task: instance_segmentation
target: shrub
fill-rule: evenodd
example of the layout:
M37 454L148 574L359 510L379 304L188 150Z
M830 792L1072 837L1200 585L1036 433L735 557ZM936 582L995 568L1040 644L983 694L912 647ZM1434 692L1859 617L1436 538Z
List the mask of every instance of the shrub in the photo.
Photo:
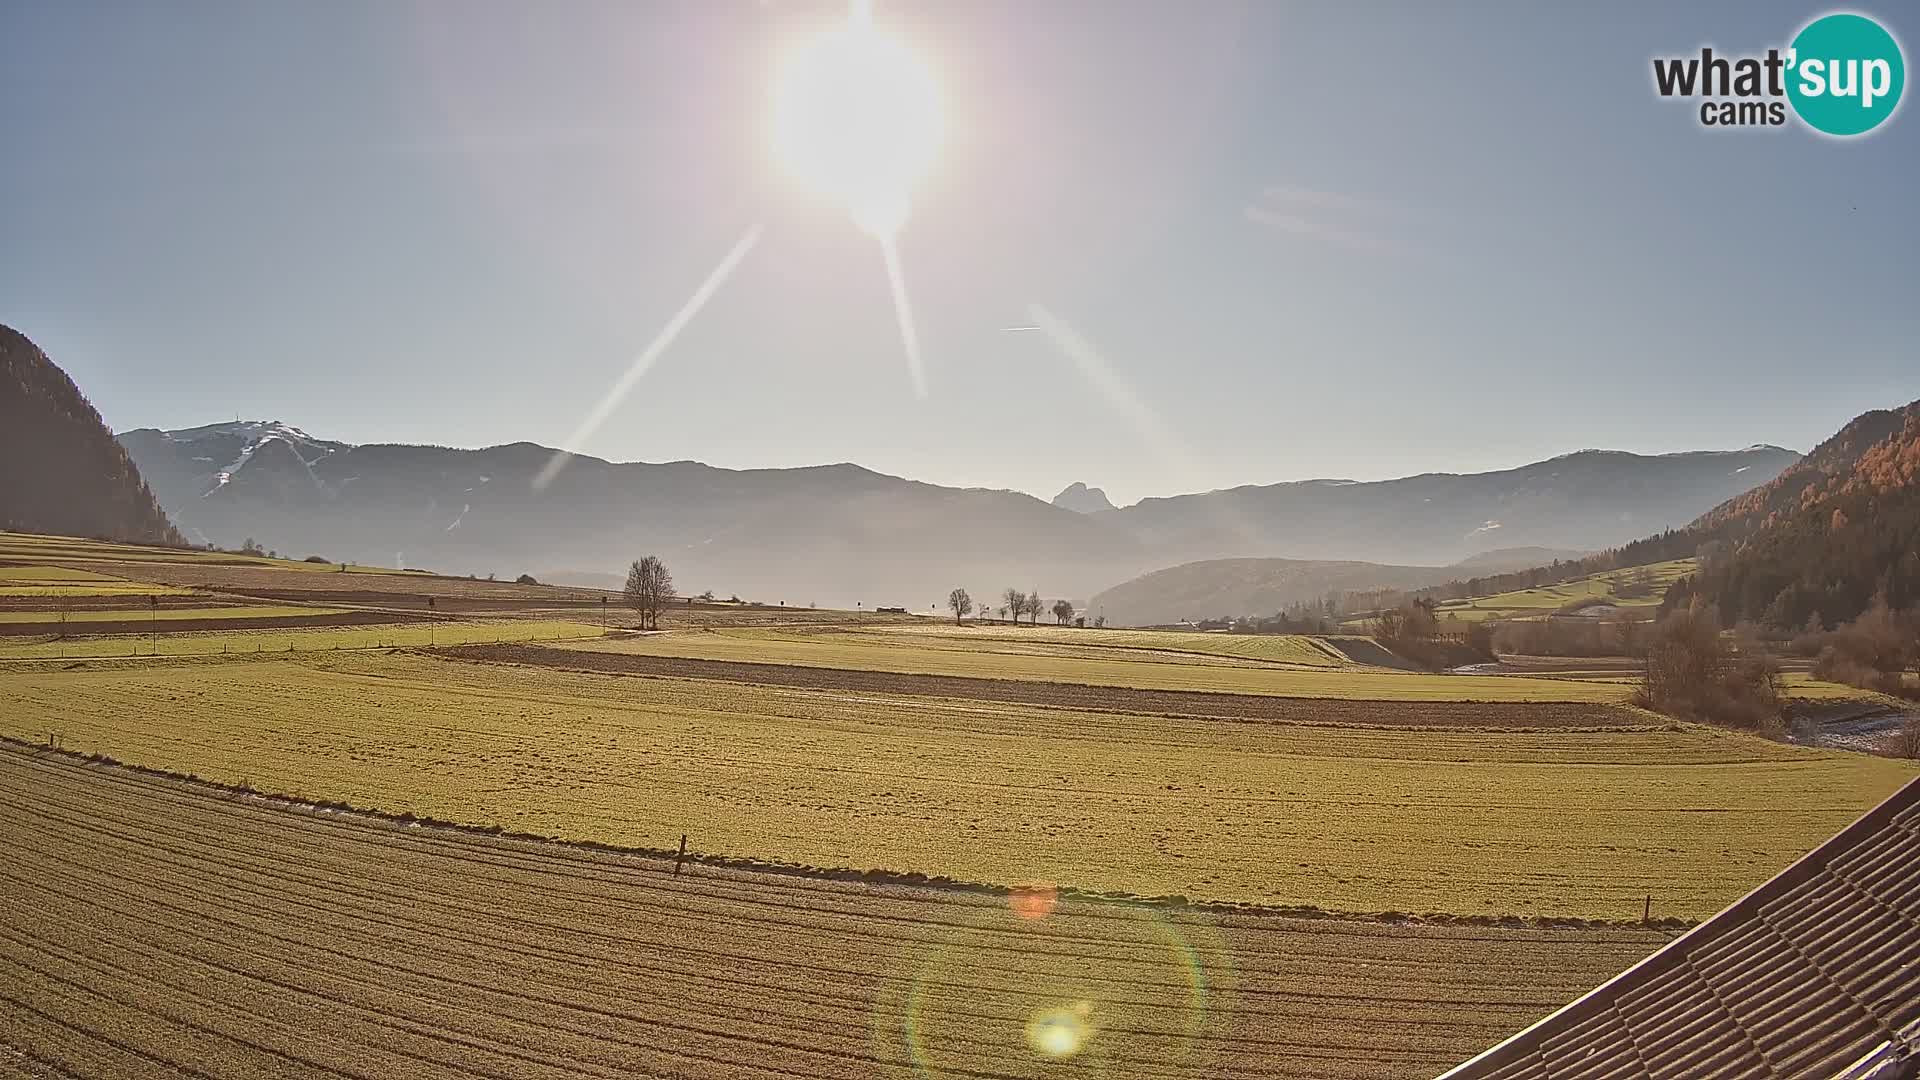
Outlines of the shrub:
M1494 645L1494 628L1488 621L1479 621L1467 624L1465 634L1466 646L1489 661L1496 659L1496 653Z
M1822 635L1803 635L1796 639L1796 645L1814 637L1819 645L1812 673L1817 678L1892 694L1905 693L1904 672L1913 665L1920 650L1920 628L1915 628L1913 615L1893 613L1882 598L1877 600L1856 619Z
M1901 727L1886 736L1882 744L1882 752L1888 756L1905 759L1920 759L1920 715L1910 715L1904 718Z
M331 565L332 559L319 555L309 555L302 560L303 562L317 564L326 564Z
M1785 737L1786 729L1776 661L1761 649L1736 653L1722 633L1711 608L1691 607L1670 613L1653 627L1647 645L1641 684L1635 695L1635 703L1671 716L1756 730L1771 737Z
M515 583L521 585L536 585L540 584L531 574L522 573L515 579Z

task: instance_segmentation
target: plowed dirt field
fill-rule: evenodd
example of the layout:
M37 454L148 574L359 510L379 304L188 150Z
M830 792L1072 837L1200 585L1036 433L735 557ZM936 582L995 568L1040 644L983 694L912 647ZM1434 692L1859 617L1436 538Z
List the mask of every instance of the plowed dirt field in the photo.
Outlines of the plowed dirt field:
M0 1075L98 1077L552 1077L1255 1077L1427 1077L1538 1017L1652 950L1665 936L1641 930L1538 930L1231 916L1083 901L1019 915L1003 896L833 881L696 865L677 877L668 861L307 811L47 754L0 748L0 897Z

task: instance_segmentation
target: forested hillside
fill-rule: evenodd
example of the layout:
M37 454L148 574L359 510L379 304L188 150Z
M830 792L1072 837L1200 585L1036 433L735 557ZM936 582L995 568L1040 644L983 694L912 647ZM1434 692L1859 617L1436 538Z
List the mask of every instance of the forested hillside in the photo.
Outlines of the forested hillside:
M1718 604L1725 620L1754 619L1793 629L1814 620L1829 625L1859 615L1879 593L1895 611L1920 605L1920 404L1919 400L1901 409L1866 413L1770 483L1711 511L1696 527L1704 539L1723 541L1725 549L1711 548L1690 592Z
M128 456L74 382L22 333L0 324L0 525L0 529L95 537L131 542L178 543L180 539Z
M1829 627L1856 617L1881 593L1895 611L1920 604L1920 403L1863 414L1771 480L1708 511L1685 528L1668 530L1585 558L1512 573L1487 575L1423 590L1424 595L1444 599L1539 587L1601 571L1701 556L1701 572L1672 586L1665 605L1669 610L1699 597L1718 605L1723 621L1760 620L1783 629L1802 629L1812 620Z

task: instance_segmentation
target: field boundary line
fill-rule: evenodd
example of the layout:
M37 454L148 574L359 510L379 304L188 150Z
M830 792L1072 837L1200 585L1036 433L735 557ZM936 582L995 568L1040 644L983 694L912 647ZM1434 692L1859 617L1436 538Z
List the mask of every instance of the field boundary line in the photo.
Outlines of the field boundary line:
M379 850L400 843L427 845L453 862L580 880L577 871L586 866L602 873L592 880L624 887L649 888L664 895L678 895L687 891L662 882L649 882L646 878L658 875L625 860L603 861L597 853L550 841L529 843L508 839L496 846L471 843L471 838L438 835L383 826L340 837L340 842ZM92 779L122 785L137 792L137 798L174 807L204 806L205 810L235 815L240 827L251 833L271 826L280 808L234 798L220 798L208 803L206 794L188 785L123 769L95 773ZM838 899L844 896L823 879L792 877L761 881L714 877L703 879L702 893L712 899L719 889L733 904L778 910L846 913L846 909L771 901L754 893L791 890L810 899ZM90 784L87 774L60 761L40 761L28 766L53 771L47 779L55 783L71 780L78 785ZM923 890L920 894L893 898L902 903L937 906L958 903L965 894ZM953 923L922 917L872 916L890 922L951 927ZM1338 925L1373 930L1386 924L1361 920L1340 920ZM1081 918L1111 918L1095 907L1081 913ZM1447 927L1458 940L1494 940L1458 934L1460 927ZM1596 933L1621 932L1619 927L1602 927ZM345 826L361 825L348 816L340 823ZM1625 928L1630 931L1645 929L1636 922ZM1318 932L1340 934L1346 931L1328 928ZM568 870L549 869L548 862Z
M1409 731L1487 731L1553 733L1641 732L1680 729L1680 722L1645 713L1624 702L1548 700L1491 701L1449 698L1359 698L1164 688L884 671L867 669L563 649L516 643L408 647L405 651L427 657L496 666L514 666L592 675L724 682L802 690L880 693L903 697L959 698L1080 711L1251 723ZM1471 707L1502 712L1582 710L1628 716L1619 723L1582 724L1405 722L1368 724L1346 721L1220 712L1178 712L1151 704L1153 697L1259 708L1314 706L1355 710L1388 707L1408 710L1453 711ZM1138 708L1037 698L1048 690L1119 698L1132 694L1145 699ZM854 682L862 679L918 681L920 687L832 685L835 676ZM751 673L794 673L784 678L749 679ZM729 668L752 669L730 677ZM488 655L510 649L518 655Z
M515 831L496 825L475 825L407 813L398 814L358 807L345 802L297 797L126 762L101 753L81 753L0 735L0 750L29 757L51 758L78 766L131 772L191 786L209 794L244 798L295 812L327 811L371 821L589 851L673 861L675 849L608 844L600 841L563 839ZM1698 920L1610 920L1560 916L1472 915L1438 912L1342 912L1309 905L1274 905L1193 899L1178 895L1140 896L1057 885L1056 892L1063 899L1150 909L1184 909L1220 914L1400 924L1555 929L1611 929L1627 927L1671 930L1692 927ZM903 886L991 896L1009 896L1030 886L960 880L947 876L878 868L814 867L773 860L690 851L683 857L686 863L765 874L889 886Z

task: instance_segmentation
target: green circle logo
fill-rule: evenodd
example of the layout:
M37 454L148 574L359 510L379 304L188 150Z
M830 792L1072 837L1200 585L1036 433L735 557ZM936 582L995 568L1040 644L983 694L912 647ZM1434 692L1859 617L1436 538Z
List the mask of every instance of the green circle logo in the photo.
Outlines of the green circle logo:
M1846 137L1868 133L1889 118L1898 106L1904 86L1904 60L1898 41L1875 20L1853 13L1834 13L1816 19L1800 31L1789 46L1787 95L1796 114L1809 126L1828 135Z

